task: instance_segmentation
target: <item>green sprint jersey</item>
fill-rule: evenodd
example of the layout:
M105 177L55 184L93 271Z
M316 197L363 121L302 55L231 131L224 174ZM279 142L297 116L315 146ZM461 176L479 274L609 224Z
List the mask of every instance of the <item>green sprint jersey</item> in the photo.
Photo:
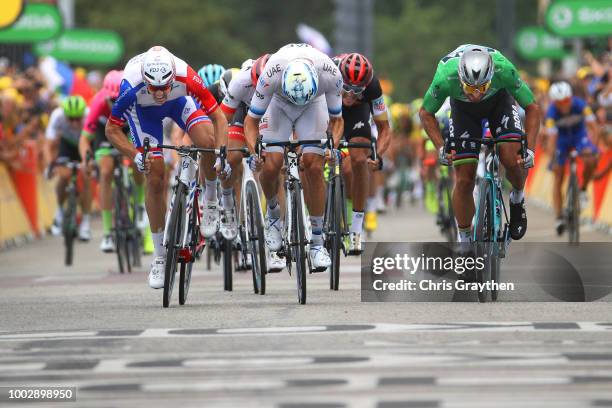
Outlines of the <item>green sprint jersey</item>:
M470 44L461 46L440 60L432 82L425 95L423 105L424 109L431 113L436 113L442 105L447 97L462 101L469 102L463 91L458 74L458 65L464 49ZM523 108L535 101L534 96L530 89L520 77L514 65L496 49L484 47L491 54L494 64L494 74L492 78L491 85L483 99L488 99L502 89L506 89Z

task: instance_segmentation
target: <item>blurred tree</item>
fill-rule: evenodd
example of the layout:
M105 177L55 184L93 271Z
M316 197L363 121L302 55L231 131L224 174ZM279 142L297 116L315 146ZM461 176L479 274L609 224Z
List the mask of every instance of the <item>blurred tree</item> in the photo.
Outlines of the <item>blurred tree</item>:
M487 45L494 47L498 47L495 26L495 2L488 0L474 0L463 2L457 2L453 0L437 0L433 2L426 0L387 0L376 2L376 11L374 64L378 72L389 77L394 83L394 100L407 101L417 97L422 97L433 78L438 61L445 55L460 45L468 43ZM516 2L516 22L521 26L535 23L537 11L536 6L532 1L522 0ZM513 61L521 68L525 67L524 61ZM534 68L531 62L528 67Z
M219 63L227 67L238 66L247 58L254 58L265 52L272 52L289 42L297 42L296 25L301 22L312 25L327 35L333 30L332 0L328 0L309 3L295 0L255 2L247 2L239 0L182 0L178 1L154 0L133 0L110 8L107 2L96 0L77 0L76 5L76 23L78 27L109 29L117 31L124 39L126 47L123 63L133 56L145 51L153 45L162 45L197 69L206 63Z

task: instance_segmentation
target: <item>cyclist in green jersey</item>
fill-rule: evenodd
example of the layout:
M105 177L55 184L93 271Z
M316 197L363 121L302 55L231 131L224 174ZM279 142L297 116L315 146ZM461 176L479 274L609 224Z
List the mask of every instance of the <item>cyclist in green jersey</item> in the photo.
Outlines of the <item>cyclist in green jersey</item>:
M473 196L480 144L460 139L465 138L480 138L482 134L482 121L488 119L493 137L504 140L519 139L526 133L527 147L524 161L520 153L520 143L499 144L500 161L506 170L506 176L513 187L510 196L510 234L515 241L523 237L527 228L527 222L523 191L528 168L533 167L535 139L540 127L540 110L530 89L520 78L514 65L498 51L492 48L475 45L462 45L440 60L433 80L425 95L423 105L419 112L422 125L439 152L439 158L442 163L452 162L456 169L456 186L453 193L453 206L458 226L460 243L472 240L471 224L475 209ZM449 137L452 154L445 154L444 142L435 114L447 97L451 97L451 117L449 123ZM524 131L515 101L524 109L526 114Z

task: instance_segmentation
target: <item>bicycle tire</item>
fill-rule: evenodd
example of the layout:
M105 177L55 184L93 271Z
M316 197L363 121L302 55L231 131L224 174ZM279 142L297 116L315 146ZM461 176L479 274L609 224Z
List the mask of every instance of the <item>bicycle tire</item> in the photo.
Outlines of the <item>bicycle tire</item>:
M233 245L232 241L224 238L225 237L220 237L221 241L223 264L224 286L224 291L233 291Z
M165 309L169 306L171 298L177 267L179 261L178 256L179 250L178 245L182 236L181 232L182 228L183 207L185 195L185 187L181 182L176 187L173 207L171 212L167 235L166 259L164 275L163 306Z
M335 179L332 186L331 225L330 223L332 233L330 241L331 245L331 250L330 254L332 263L330 269L330 289L335 291L339 290L340 255L342 244L342 205L343 207L342 192L338 180Z
M197 194L194 200L194 205L191 214L189 224L190 237L189 246L189 251L192 257L190 261L181 263L179 278L179 304L183 306L186 302L191 280L193 265L195 263L197 246L199 241L200 235L198 221L197 206Z
M568 238L570 244L579 244L580 212L579 191L577 178L576 174L572 172L569 180L567 197L568 219Z
M248 251L251 258L251 265L254 288L254 293L264 295L266 290L266 281L267 265L266 248L264 230L264 221L262 215L259 196L255 182L248 182L245 187L246 201L246 212L247 218L246 223L249 233Z
M490 279L491 273L492 252L491 250L494 239L493 234L493 205L491 201L491 184L488 180L483 178L479 183L479 202L475 227L476 257L482 257L485 259L484 266L484 270L476 270L477 279L479 283L484 283ZM478 291L478 296L479 302L484 303L487 299L487 290Z
M446 207L446 221L447 225L446 232L447 241L450 243L456 243L458 235L457 226L455 219L454 211L452 203L452 187L450 178L445 178L444 189L444 198L447 204Z
M64 237L65 253L64 261L66 266L70 266L73 264L74 256L74 243L77 232L76 231L77 227L76 216L76 189L74 185L69 190L68 197L66 201L63 219L63 224L62 229Z
M291 243L294 254L294 258L296 265L296 274L298 294L298 300L299 304L305 304L307 295L306 278L306 252L305 231L301 197L301 186L296 182L291 190L293 207L292 210L292 229L291 234L292 238Z
M125 266L126 256L123 252L125 248L124 241L126 238L124 233L123 218L123 203L122 199L124 195L122 186L118 177L115 177L114 183L116 187L113 189L114 201L113 224L113 230L115 238L115 248L120 274L124 274L127 267Z

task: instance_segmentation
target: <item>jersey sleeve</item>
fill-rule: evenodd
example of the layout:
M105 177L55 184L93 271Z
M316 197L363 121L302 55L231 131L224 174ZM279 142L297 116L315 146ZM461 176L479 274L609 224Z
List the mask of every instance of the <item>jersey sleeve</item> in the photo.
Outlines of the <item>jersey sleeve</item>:
M584 99L576 98L576 104L578 105L578 109L579 111L583 116L586 122L591 122L596 120L595 116L591 108Z
M332 72L328 72L327 75L329 75L329 81L327 89L325 91L325 96L330 117L338 118L342 116L342 88L343 82L342 75L338 69L334 69Z
M143 87L144 83L140 84L140 86L132 87L126 79L123 79L120 87L120 94L113 106L109 120L112 123L123 128L126 122L126 112L136 104L136 95L139 89Z
M545 127L552 133L557 133L558 131L556 127L556 121L557 117L556 112L554 105L550 105L548 109L545 118Z
M45 133L46 140L56 140L58 131L57 126L58 120L62 113L60 108L56 108L51 114L49 120Z
M206 114L208 115L214 112L218 108L218 104L215 98L208 89L207 89L202 80L190 66L187 66L187 71L186 86L188 95L193 97L203 108Z
M107 103L104 98L94 98L89 108L88 114L86 116L83 129L82 130L82 135L89 138L93 134L95 133L98 127L99 121L100 116L102 116L103 106L101 105Z
M379 80L376 77L371 83L368 96L371 109L372 115L375 119L381 115L386 113L387 111L385 100Z
M524 108L528 105L535 102L535 98L532 92L528 86L520 77L518 72L512 63L500 54L501 61L497 63L501 66L501 78L503 87L510 92L521 107Z
M250 88L248 88L243 84L239 81L233 79L230 83L221 105L221 109L225 112L232 114L236 111L246 96ZM244 71L240 73L242 75Z
M440 64L439 64L433 80L425 94L422 107L428 112L434 114L439 110L448 96L450 96L444 72Z

